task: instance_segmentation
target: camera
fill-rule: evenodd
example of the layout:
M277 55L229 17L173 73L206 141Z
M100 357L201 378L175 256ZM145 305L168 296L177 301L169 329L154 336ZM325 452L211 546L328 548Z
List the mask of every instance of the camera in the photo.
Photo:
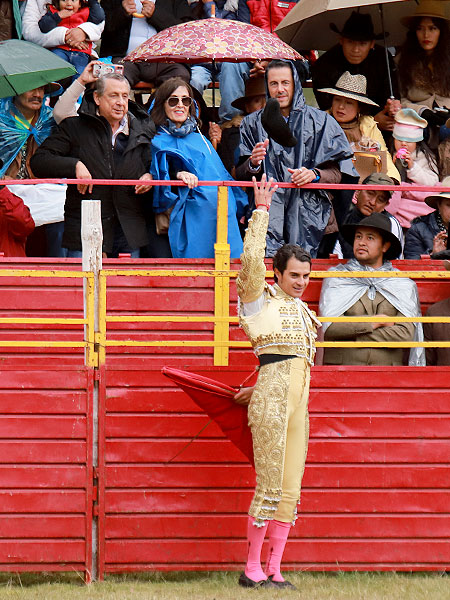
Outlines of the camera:
M115 65L108 63L99 62L99 63L94 64L92 69L92 73L94 77L99 78L108 74L113 73L123 74L123 65Z

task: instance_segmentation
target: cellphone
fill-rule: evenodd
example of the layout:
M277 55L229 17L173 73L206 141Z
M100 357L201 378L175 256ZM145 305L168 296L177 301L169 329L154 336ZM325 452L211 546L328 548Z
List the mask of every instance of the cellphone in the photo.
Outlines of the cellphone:
M114 73L123 74L123 65L113 65L108 63L104 63L100 62L93 65L92 73L94 77L99 78L107 74Z

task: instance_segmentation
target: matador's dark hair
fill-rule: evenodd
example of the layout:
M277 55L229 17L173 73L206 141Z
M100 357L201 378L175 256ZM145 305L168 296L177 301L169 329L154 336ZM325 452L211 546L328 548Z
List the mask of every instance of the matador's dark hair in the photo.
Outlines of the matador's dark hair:
M279 270L283 274L286 269L288 260L293 257L294 258L301 262L308 262L311 268L312 262L310 254L300 246L293 244L285 244L277 251L273 259L273 268ZM277 278L275 274L274 279L277 283Z

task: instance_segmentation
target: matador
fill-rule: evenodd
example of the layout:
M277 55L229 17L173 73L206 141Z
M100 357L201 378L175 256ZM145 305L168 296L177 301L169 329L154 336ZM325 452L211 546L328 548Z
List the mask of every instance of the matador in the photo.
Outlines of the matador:
M237 402L246 403L249 398L248 419L252 434L256 479L256 488L250 508L247 530L248 554L246 567L239 579L239 584L245 587L295 587L283 578L280 571L281 560L291 527L295 522L306 458L309 433L308 405L310 368L314 361L316 332L320 324L315 315L301 299L308 284L311 267L311 256L297 245L285 245L278 250L274 258L275 285L266 283L265 248L271 198L276 186L264 176L259 186L254 182L256 208L249 223L244 242L244 251L241 257L241 269L237 278L240 323L251 343L260 365L256 387L244 389L234 397ZM269 531L269 553L265 574L261 566L261 550L268 527Z

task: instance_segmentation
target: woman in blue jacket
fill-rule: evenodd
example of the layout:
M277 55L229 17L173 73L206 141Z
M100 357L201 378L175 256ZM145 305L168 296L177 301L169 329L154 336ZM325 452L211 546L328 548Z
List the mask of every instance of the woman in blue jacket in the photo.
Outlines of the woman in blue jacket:
M217 186L198 186L198 180L218 181L233 181L210 142L200 133L193 96L192 88L180 78L171 78L162 84L157 90L151 116L157 128L157 134L152 140L152 160L151 173L155 179L163 180L178 179L186 183L186 187L154 186L154 213L170 213L170 222L168 232L172 255L176 258L214 258L214 245L216 241L217 213ZM237 219L242 218L247 202L247 196L239 187L228 187L228 241L231 251L231 257L238 258L242 251L243 247Z

